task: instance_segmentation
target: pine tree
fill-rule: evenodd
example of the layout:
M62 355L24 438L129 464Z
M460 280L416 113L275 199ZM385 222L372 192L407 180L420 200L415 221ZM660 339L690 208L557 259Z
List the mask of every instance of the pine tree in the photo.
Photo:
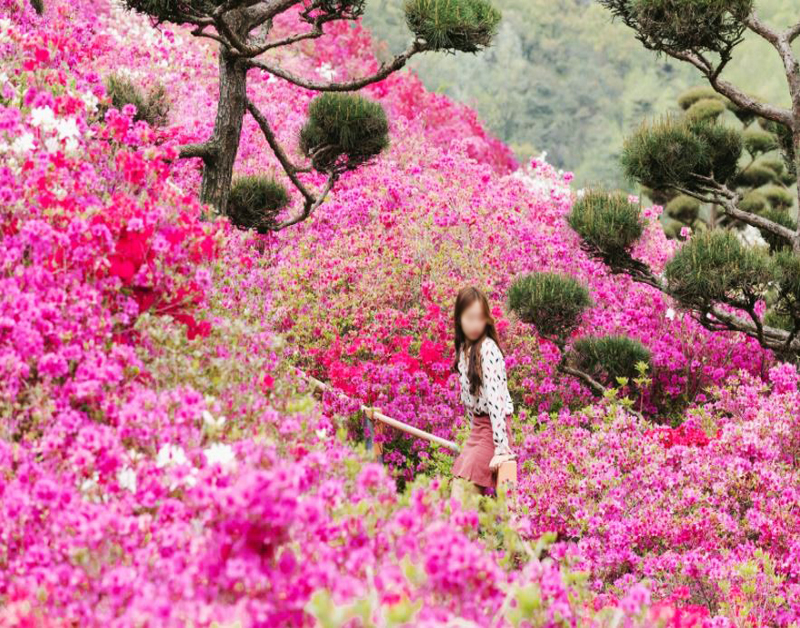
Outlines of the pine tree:
M627 273L635 280L652 286L671 296L709 330L744 332L785 360L798 361L800 349L800 224L790 213L785 189L768 189L770 211L760 211L740 184L748 178L741 165L743 151L766 137L753 138L717 120L714 114L725 103L703 103L704 115L665 118L641 128L625 143L622 161L627 176L654 191L675 193L715 207L726 219L759 228L769 247L748 246L729 229L714 229L697 233L677 251L662 273L657 274L630 254L638 235L631 227L641 219L640 207L631 203L620 204L617 195L593 191L591 219L578 219L586 208L576 201L569 223L581 237L583 248L606 263L613 273ZM602 4L634 31L638 40L647 48L696 66L714 91L732 103L739 118L751 116L764 121L759 125L776 139L784 161L786 185L790 174L796 186L800 177L800 64L791 44L800 36L800 22L780 32L760 21L751 0L599 0ZM720 76L747 30L768 41L782 60L792 108L779 107L750 96ZM768 310L762 316L757 304L764 299ZM766 179L766 172L763 177L752 176L751 185Z
M729 187L742 194L740 208L770 219L792 229L797 227L791 213L796 204L791 187L797 182L783 156L790 153L782 148L782 139L772 122L740 108L709 86L696 86L679 95L677 104L682 112L682 121L699 120L722 122L739 130L743 149L737 173ZM678 238L682 227L689 227L694 231L718 228L731 228L739 230L746 228L746 223L716 210L716 206L705 204L693 197L670 189L654 190L646 188L642 191L655 202L664 206L664 230L669 238ZM636 156L635 145L639 138L634 137L626 143L627 155ZM650 133L645 125L643 133Z
M214 129L207 141L182 147L180 158L200 158L203 162L201 200L213 206L218 213L228 215L238 226L263 232L280 230L306 219L319 206L342 172L363 166L388 146L388 124L382 106L354 93L365 86L382 80L403 67L412 56L428 51L474 53L490 45L498 26L501 14L486 0L405 0L404 10L413 38L405 50L381 66L374 74L346 82L320 82L295 75L268 58L270 52L300 41L324 37L324 25L329 22L359 19L363 13L365 0L123 0L128 8L151 16L157 24L167 22L190 26L194 36L212 39L219 44L220 92ZM308 120L301 133L301 148L311 165L301 167L291 161L277 139L271 123L246 94L247 73L255 68L298 86L323 93L312 101ZM294 217L278 223L274 216L285 204L282 194L276 193L275 182L267 179L238 181L233 214L230 204L234 165L240 141L243 119L247 113L253 116L288 178L304 199L304 208ZM307 30L279 38L269 37L273 21L278 15L299 7L301 20L309 26ZM327 180L321 192L312 191L298 177L298 173L313 169L327 174ZM242 207L242 199L266 203L265 207Z

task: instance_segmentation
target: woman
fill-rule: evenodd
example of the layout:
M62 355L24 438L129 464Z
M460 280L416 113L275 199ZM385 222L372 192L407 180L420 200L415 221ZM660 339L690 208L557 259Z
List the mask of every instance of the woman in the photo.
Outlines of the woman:
M471 431L467 441L453 465L452 476L471 482L483 495L497 486L497 470L502 463L516 457L510 447L511 435L507 419L514 409L507 385L505 362L487 297L475 286L461 289L457 296L454 314L455 344L456 356L452 370L459 373L461 399L470 420ZM454 480L453 486L454 494L460 495L459 481Z

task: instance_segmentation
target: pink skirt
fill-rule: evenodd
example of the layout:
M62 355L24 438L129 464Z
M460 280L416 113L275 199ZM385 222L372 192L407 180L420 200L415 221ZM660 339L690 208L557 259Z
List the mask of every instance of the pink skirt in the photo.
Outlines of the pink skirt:
M489 415L474 415L472 428L469 437L455 461L452 468L453 477L460 477L486 488L496 488L497 478L497 471L489 470L489 464L494 455L494 448L492 428ZM509 444L512 442L509 417L505 421Z

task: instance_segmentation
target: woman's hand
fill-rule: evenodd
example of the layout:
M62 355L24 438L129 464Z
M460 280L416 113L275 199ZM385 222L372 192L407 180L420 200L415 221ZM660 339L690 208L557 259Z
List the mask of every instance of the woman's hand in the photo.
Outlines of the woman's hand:
M489 466L490 470L493 471L497 470L503 463L517 459L516 458L516 454L509 450L501 453L496 453L490 461Z

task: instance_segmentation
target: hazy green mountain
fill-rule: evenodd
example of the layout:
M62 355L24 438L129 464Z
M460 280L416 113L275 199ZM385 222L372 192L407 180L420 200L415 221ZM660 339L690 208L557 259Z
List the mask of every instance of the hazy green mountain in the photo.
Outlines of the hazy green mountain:
M623 179L617 162L623 139L643 118L676 108L676 97L689 86L704 83L695 68L644 49L627 27L611 20L611 14L592 0L493 0L503 13L503 22L493 47L477 55L419 55L409 63L427 86L475 107L490 129L513 148L522 159L546 149L548 162L575 173L577 186L598 183L632 189ZM723 76L748 91L781 104L789 104L781 62L768 45L754 36L746 38ZM363 22L384 43L380 55L402 50L408 41L408 31L404 23L403 0L370 0ZM785 0L763 0L757 4L761 18L777 27L787 27L797 18L798 8Z

